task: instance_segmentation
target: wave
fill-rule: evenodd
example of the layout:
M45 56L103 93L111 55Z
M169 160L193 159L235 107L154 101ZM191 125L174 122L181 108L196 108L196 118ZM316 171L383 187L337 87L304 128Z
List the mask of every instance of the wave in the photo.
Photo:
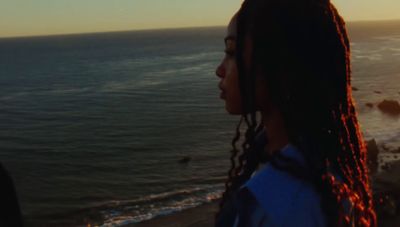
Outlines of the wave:
M397 35L383 36L374 37L374 39L382 41L396 42L400 42L400 35L399 35L395 34Z
M185 66L177 67L173 69L168 69L160 70L149 72L144 72L140 74L140 78L129 79L124 81L112 81L105 83L102 87L98 89L99 92L110 93L120 92L125 91L141 90L156 87L154 88L158 88L164 85L181 82L187 80L193 80L193 77L187 77L187 75L196 75L196 78L201 78L202 75L206 75L208 77L213 71L213 64L209 63L203 63L199 64L194 64Z
M9 94L2 96L0 96L0 101L5 101L14 100L14 99L27 96L31 94L30 92L17 92L15 93Z
M195 63L207 61L211 59L218 59L222 56L223 52L211 52L204 52L192 54L174 54L162 56L143 56L139 57L114 60L111 60L105 63L92 65L91 68L96 71L100 71L114 69L111 71L119 71L122 69L130 71L139 69L144 68L142 69L156 68L160 66L175 64L179 65L191 63Z
M66 213L61 213L43 216L28 217L28 221L35 226L35 222L41 226L49 222L58 226L70 226L73 222L75 226L87 226L118 227L137 223L178 212L217 200L222 195L223 189L223 185L220 184L216 185L208 185L198 186L157 194L148 195L141 198L130 200L110 200L106 202L95 204L82 209Z
M33 90L20 92L10 93L6 95L2 96L0 96L0 101L8 101L22 98L23 99L30 96L35 95L66 95L79 94L83 94L87 93L94 92L95 89L92 87L64 87L66 88L47 89Z
M103 212L104 221L101 227L110 227L123 226L129 224L137 223L155 218L156 217L167 215L185 210L191 208L219 199L222 192L222 187L216 186L201 187L197 187L189 189L178 190L154 195L150 195L140 199L131 201L122 201L118 202L121 209L113 209Z
M158 73L158 74L167 75L185 75L189 73L192 74L196 74L196 75L201 72L206 71L210 73L211 75L214 64L212 63L205 63L201 64L198 64L185 67L178 68L174 69L165 70Z
M131 80L119 82L113 81L105 84L98 90L99 92L110 93L118 92L123 91L130 91L136 89L140 89L145 88L162 85L168 83L168 81L166 80L159 80L143 79L141 80Z
M177 62L190 62L194 61L207 60L211 58L215 58L220 56L222 52L202 52L204 53L189 54L185 55L181 55L173 56L171 59Z
M364 59L362 60L366 59L372 61L377 61L382 60L382 55L380 54L368 54L370 55L365 54L365 55L358 54L353 56L355 57L353 58L358 59Z
M47 91L46 92L46 93L59 94L78 94L82 93L89 92L93 91L93 88L89 87L78 88L70 87L72 88L67 88L55 89Z

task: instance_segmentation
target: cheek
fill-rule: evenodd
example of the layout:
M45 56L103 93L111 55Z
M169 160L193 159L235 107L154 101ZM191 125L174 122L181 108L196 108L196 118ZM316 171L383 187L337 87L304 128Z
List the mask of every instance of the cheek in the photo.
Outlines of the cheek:
M229 94L230 98L233 102L237 103L241 102L241 97L239 84L239 80L236 74L231 80L230 83L230 87Z
M239 80L237 72L238 71L234 69L230 71L227 78L226 79L226 86L228 87L229 91L229 93L238 93L239 91Z
M239 81L237 69L236 67L232 67L226 82L227 88L228 88L226 96L226 108L229 113L234 114L242 114L242 102L239 85Z

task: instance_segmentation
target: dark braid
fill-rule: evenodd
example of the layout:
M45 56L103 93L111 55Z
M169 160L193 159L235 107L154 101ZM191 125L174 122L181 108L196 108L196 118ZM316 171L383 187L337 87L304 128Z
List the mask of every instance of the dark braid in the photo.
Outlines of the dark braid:
M233 148L231 151L231 155L230 159L231 163L231 167L228 172L228 179L230 179L235 176L236 164L235 159L239 151L236 147L236 144L237 142L240 138L240 128L243 118L244 117L242 117L239 122L236 129L236 134L232 141L232 144L231 144ZM225 184L225 186L227 189L231 187L231 180L228 180ZM228 190L223 194L223 199L228 194Z
M261 69L267 81L267 88L274 104L279 108L283 116L290 143L297 147L303 154L306 160L306 167L300 166L290 159L277 152L270 162L274 167L310 182L321 195L323 208L328 222L331 226L347 226L351 220L343 205L344 201L351 201L354 205L354 222L356 226L376 226L376 217L373 207L366 162L366 147L361 133L351 92L350 44L344 22L334 6L327 0L245 0L239 12L237 21L236 54L244 113L237 127L237 133L232 142L233 150L231 158L232 163L221 204L221 209L231 193L236 190L249 178L260 162L258 156L252 152L256 133L260 130L262 123L257 123L255 97L255 71ZM245 39L249 37L252 39L251 65L245 66L244 59ZM247 128L241 152L237 151L236 144L240 137L240 125L244 118Z

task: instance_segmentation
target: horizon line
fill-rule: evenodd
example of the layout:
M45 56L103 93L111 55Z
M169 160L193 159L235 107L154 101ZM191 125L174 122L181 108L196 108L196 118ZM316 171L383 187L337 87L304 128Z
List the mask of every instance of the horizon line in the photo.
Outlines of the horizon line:
M97 34L112 33L127 32L131 32L152 31L170 30L185 29L207 28L219 27L223 27L228 25L206 25L204 26L195 26L187 27L189 26L176 27L154 28L138 29L116 30L97 31L89 32L91 31L85 32L81 32L61 33L45 34L31 35L27 35L5 36L0 36L0 39L8 39L29 38L49 37L64 36L86 35ZM400 21L399 17L398 19L392 19L370 20L354 20L344 21L347 23L356 23L387 22L393 22L397 21L400 22Z

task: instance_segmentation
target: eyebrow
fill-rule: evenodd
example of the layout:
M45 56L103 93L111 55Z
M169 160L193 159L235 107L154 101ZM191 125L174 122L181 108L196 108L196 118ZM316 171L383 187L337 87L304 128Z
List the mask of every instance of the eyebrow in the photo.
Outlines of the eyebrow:
M235 36L231 35L230 35L226 37L225 36L224 42L225 40L225 43L229 40L235 41Z

